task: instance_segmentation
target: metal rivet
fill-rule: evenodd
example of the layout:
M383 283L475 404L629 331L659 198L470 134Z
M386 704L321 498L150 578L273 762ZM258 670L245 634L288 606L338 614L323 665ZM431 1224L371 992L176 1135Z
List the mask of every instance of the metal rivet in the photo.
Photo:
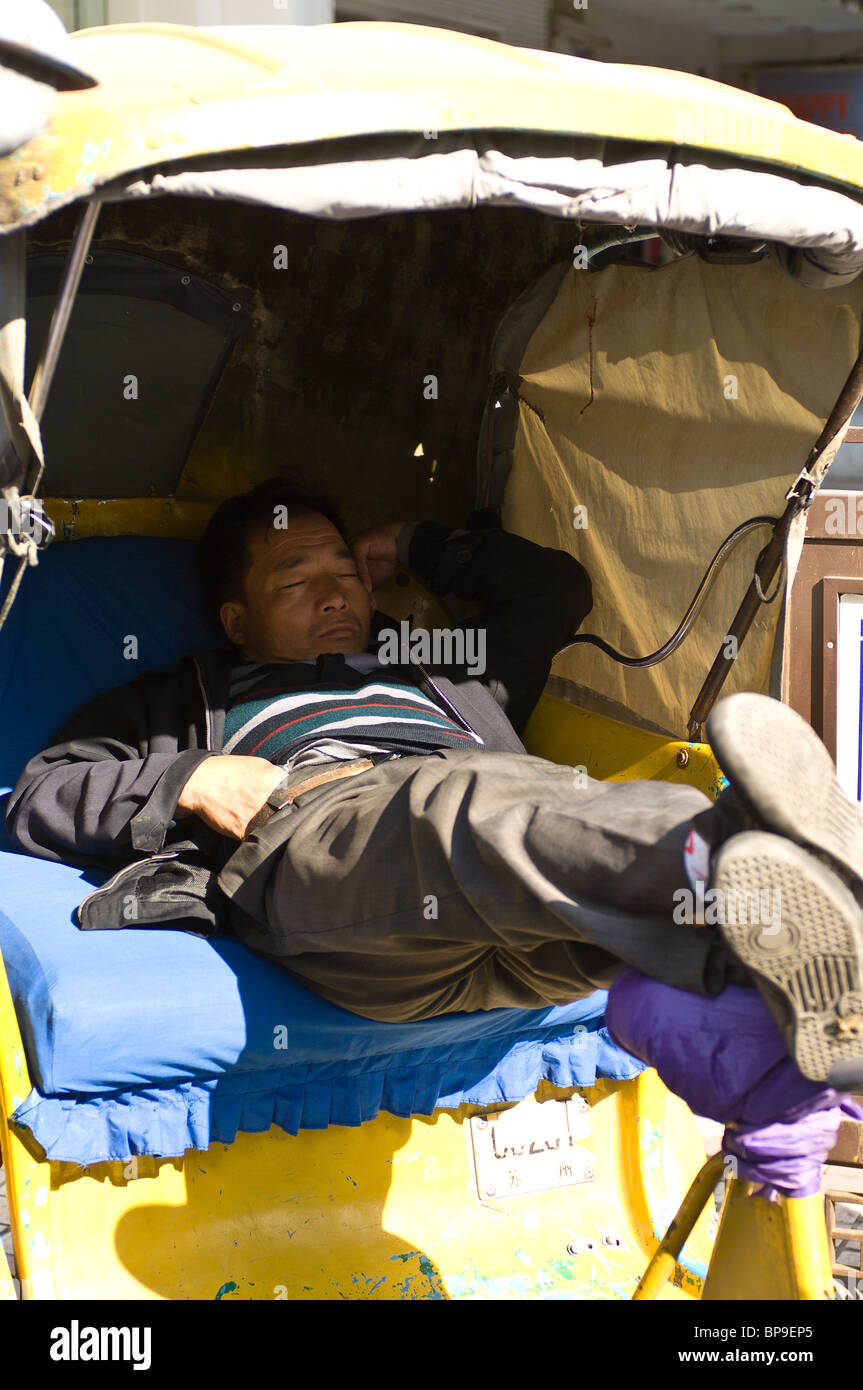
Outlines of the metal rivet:
M191 281L190 275L186 274L181 277L181 285L189 285Z
M85 256L85 264L90 265L94 264L94 258L92 254Z
M242 307L241 303L236 302L232 305L232 309L235 313L241 311Z
M682 749L678 752L676 760L679 767L683 768L687 766L689 761L689 753L687 749Z
M477 1125L479 1128L483 1128L487 1127L488 1122L485 1118L481 1117L477 1119Z
M621 1246L621 1239L612 1233L608 1233L603 1238L603 1242L607 1247L616 1248Z
M568 1255L576 1256L580 1253L581 1247L576 1242L572 1242L566 1246Z
M493 1185L488 1185L485 1189L485 1195L491 1197L496 1194L496 1187Z
M585 1179L592 1179L594 1175L594 1170L591 1168L584 1168L584 1175Z

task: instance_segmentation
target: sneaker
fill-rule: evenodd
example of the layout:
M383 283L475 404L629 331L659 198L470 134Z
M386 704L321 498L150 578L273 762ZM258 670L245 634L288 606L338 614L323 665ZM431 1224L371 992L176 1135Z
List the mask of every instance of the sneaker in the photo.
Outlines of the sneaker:
M817 858L782 837L751 830L732 837L716 850L711 878L720 908L718 930L735 955L745 963L783 1035L791 1055L803 1076L847 1091L863 1084L863 913L845 883Z
M741 805L762 829L782 835L822 858L850 887L863 903L863 812L840 788L833 760L821 740L801 716L779 701L756 693L740 692L724 698L709 716L706 727L709 742Z

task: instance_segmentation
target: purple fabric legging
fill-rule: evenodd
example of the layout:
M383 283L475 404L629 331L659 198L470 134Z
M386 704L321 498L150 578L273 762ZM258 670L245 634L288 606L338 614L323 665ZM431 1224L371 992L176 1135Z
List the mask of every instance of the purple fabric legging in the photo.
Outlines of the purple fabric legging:
M736 1158L738 1176L763 1185L761 1195L809 1196L820 1189L822 1165L833 1147L842 1117L863 1119L863 1110L854 1100L803 1076L794 1064L779 1031L757 989L730 986L712 999L660 983L625 966L611 986L605 1018L614 1039L627 1050L656 1069L668 1088L683 1099L695 1113L724 1123L723 1152Z

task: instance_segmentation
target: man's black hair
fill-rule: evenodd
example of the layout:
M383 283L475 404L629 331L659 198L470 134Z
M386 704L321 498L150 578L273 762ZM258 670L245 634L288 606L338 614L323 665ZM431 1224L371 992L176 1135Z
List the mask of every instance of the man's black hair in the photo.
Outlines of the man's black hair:
M198 544L197 557L205 596L217 612L225 601L244 601L244 581L251 564L248 544L254 530L262 524L272 524L284 515L277 508L287 508L288 527L292 514L319 513L329 520L344 539L348 540L344 521L337 505L328 494L316 491L286 476L272 476L245 493L222 501L213 514Z

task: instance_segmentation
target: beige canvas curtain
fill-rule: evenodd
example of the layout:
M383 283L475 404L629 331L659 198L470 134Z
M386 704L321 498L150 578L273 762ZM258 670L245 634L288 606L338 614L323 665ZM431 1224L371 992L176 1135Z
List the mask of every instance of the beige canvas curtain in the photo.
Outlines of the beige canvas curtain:
M659 269L617 266L595 273L573 268L564 272L553 299L527 339L530 295L518 310L519 332L498 334L494 367L513 369L505 357L519 341L528 343L517 365L522 397L544 415L544 421L525 404L507 406L515 412L513 449L498 453L495 468L508 470L503 503L504 526L530 539L571 552L587 566L594 582L595 606L584 626L627 654L642 655L659 647L676 627L718 545L737 524L758 513L777 515L859 351L863 281L833 291L802 288L769 259L745 266L709 265L693 253ZM729 561L688 639L665 663L646 669L626 669L592 647L580 646L557 658L553 688L591 706L685 736L688 711L751 578L753 563L770 532L761 530L743 541ZM725 688L767 690L771 682L771 655L782 607L781 599L761 609ZM538 287L538 305L554 290L554 274Z

